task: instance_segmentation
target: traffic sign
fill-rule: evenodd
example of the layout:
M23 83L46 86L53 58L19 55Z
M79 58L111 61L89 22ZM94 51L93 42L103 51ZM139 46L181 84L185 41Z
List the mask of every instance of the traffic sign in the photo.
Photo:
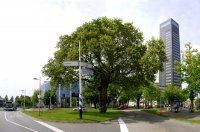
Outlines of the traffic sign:
M64 61L63 64L65 66L79 66L79 61ZM85 62L81 62L81 65L82 67L91 68L93 67L92 64L87 63Z
M82 72L82 74L89 75L93 75L93 71L90 69L85 68L81 70Z
M62 63L64 64L62 65L67 66L79 66L79 62L77 61L66 61Z

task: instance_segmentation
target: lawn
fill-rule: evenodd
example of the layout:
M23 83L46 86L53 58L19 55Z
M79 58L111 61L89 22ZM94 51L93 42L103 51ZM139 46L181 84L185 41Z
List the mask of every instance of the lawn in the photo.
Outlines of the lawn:
M110 120L118 118L122 113L121 111L117 110L108 109L106 113L99 113L98 109L96 109L90 108L83 112L82 121L80 118L79 111L73 111L72 108L62 108L58 109L53 109L49 110L47 109L43 109L40 113L40 117L38 111L25 111L24 113L33 117L36 118L44 120L58 121L75 122L96 122Z

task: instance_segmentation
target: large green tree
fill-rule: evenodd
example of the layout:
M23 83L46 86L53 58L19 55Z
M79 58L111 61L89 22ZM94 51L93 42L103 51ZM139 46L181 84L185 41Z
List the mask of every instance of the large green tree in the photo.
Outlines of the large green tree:
M194 110L194 99L197 94L200 90L200 74L199 76L200 68L200 52L199 54L198 50L192 48L192 44L191 43L187 43L186 45L185 43L185 51L182 51L182 61L180 62L176 62L175 70L179 75L180 73L181 77L180 81L188 84L187 89L189 92L189 97L191 101L190 110L192 113Z
M110 19L106 17L95 19L93 21L85 23L70 35L65 35L61 36L58 42L57 46L58 50L54 53L54 58L50 59L47 64L43 68L43 73L47 76L51 78L51 82L56 85L59 83L68 83L74 79L77 75L76 71L74 67L65 67L62 65L63 61L78 60L78 53L79 41L81 45L81 57L82 61L87 62L93 65L92 69L94 73L91 79L87 79L91 83L95 83L98 90L99 96L99 109L102 113L106 112L107 108L107 93L109 84L114 83L120 84L126 82L132 83L132 85L138 86L143 84L144 80L155 80L155 74L158 70L162 70L163 63L166 59L163 42L161 40L157 40L153 38L145 44L143 44L143 34L131 23L124 23L119 19ZM128 80L130 81L123 81Z

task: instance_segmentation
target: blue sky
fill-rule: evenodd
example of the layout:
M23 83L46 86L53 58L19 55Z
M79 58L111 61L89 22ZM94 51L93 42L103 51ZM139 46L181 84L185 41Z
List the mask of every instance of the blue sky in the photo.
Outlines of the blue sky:
M199 25L200 17L200 0L119 0L0 0L0 69L0 96L4 97L5 95L12 96L20 95L22 89L26 89L26 95L32 95L34 89L38 89L39 82L32 79L33 78L42 76L40 71L49 58L53 57L53 52L54 54L56 44L60 35L72 33L77 27L82 25L83 23L99 17L106 16L112 18L120 18L125 22L131 22L144 33L145 40L149 40L152 36L159 37L159 24L168 19L172 18L179 23L181 48L183 50L185 43L190 42L192 43L194 48L200 49L199 39L200 31L200 23Z

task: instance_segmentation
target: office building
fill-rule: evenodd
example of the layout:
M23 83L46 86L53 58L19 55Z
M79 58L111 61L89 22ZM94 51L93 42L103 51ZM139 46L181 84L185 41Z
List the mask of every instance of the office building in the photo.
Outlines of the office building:
M180 46L179 29L179 24L172 19L170 19L160 24L160 36L163 40L165 45L166 45L165 51L166 51L167 60L164 64L164 71L160 72L159 73L159 84L161 88L165 88L168 84L172 84L176 86L177 87L181 87L181 84L179 83L180 75L179 75L175 72L173 68L174 68L175 64L174 63L175 61L179 61L180 63Z

